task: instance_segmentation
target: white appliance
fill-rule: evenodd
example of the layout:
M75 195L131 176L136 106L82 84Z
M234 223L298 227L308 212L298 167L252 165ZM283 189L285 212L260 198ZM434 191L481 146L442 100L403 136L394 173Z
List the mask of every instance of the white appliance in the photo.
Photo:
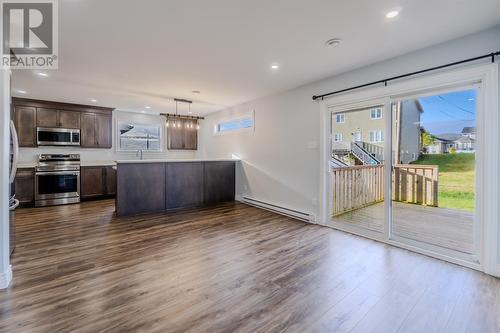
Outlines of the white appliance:
M19 200L15 198L15 178L17 170L17 166L19 155L19 142L17 132L13 121L11 119L10 124L10 165L9 184L10 188L9 203L9 210L10 250L10 255L14 251L15 245L15 240L14 211L19 205Z

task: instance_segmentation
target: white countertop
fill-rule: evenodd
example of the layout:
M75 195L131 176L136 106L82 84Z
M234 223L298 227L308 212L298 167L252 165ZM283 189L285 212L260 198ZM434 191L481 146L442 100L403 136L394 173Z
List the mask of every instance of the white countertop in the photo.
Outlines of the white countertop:
M213 158L211 159L145 159L141 160L137 159L133 160L118 160L117 159L116 164L122 164L143 163L155 163L176 162L202 162L223 161L240 161L239 159L223 158Z
M115 166L117 162L108 160L106 161L81 161L81 165L82 167L91 166ZM37 162L22 162L18 163L17 168L21 169L24 168L34 168L37 166Z

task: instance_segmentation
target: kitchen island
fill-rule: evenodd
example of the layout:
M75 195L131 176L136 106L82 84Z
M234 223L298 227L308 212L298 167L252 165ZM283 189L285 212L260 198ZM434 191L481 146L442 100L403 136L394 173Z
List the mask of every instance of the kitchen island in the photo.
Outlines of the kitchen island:
M125 216L157 212L188 207L196 207L228 201L233 201L235 196L235 169L237 160L231 159L220 159L158 160L116 160L117 176L116 211L117 216Z

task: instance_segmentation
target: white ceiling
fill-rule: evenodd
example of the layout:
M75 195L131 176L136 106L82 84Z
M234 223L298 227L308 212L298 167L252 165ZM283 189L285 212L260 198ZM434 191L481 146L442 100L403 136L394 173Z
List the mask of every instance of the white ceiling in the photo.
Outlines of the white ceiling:
M500 0L400 0L359 0L353 1L331 0L147 0L59 0L59 69L48 71L49 77L41 78L26 70L16 71L13 76L14 95L26 97L89 104L91 98L97 99L97 104L125 110L140 111L147 105L152 107L150 111L172 111L172 97L194 99L193 110L197 113L204 114L301 85L313 81L491 27L500 23ZM335 48L325 48L324 42L331 37L343 38L342 46ZM391 20L385 19L385 13L395 8L401 9L400 16ZM270 65L277 61L281 67L278 71L270 71ZM29 94L21 95L15 89L26 90ZM191 90L200 90L202 94L193 94Z

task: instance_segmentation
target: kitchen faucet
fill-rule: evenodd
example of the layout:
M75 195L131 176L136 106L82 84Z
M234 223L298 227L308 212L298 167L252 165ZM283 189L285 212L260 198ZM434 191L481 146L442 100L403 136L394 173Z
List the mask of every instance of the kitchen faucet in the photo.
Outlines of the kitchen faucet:
M136 157L139 157L140 155L140 160L143 160L143 151L144 150L141 149L137 150L136 155Z

